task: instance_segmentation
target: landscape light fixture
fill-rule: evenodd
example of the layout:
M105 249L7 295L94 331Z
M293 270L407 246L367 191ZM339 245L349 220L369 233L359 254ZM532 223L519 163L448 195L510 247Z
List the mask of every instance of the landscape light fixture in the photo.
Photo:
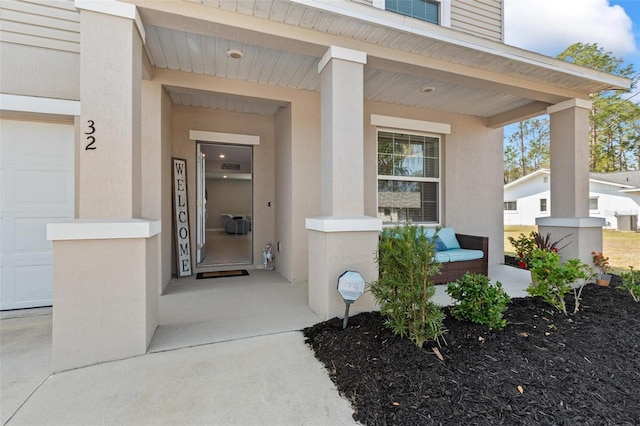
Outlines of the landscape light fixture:
M359 272L353 271L346 271L341 275L339 276L337 288L345 303L345 313L343 323L343 329L346 329L348 321L349 311L350 305L354 302L364 293L365 287L365 280Z

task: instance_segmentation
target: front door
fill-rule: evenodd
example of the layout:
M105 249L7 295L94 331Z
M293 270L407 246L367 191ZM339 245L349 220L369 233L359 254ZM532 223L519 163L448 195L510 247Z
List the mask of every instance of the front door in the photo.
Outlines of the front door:
M197 265L200 271L210 267L220 269L253 264L253 219L252 215L253 195L252 168L252 147L224 144L197 142L197 149L197 228L198 242Z

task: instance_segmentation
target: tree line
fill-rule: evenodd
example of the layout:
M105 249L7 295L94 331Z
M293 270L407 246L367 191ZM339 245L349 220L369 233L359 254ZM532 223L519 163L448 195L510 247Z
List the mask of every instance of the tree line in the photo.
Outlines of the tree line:
M602 91L591 95L592 108L589 118L589 169L594 172L614 172L640 169L640 92L630 96L628 92L614 91ZM550 159L549 150L549 118L545 115L520 122L513 125L512 132L507 135L504 153L504 182L508 183L540 168L548 168ZM625 65L622 59L614 57L611 52L606 52L596 44L575 43L559 54L557 58L604 72L633 79L632 88L636 87L640 77L634 70L632 64Z

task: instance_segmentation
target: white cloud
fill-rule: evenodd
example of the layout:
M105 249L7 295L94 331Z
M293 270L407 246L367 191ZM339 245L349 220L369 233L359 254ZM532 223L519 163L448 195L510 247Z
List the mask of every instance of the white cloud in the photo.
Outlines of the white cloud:
M606 51L611 51L617 57L637 52L632 27L632 21L621 6L610 6L608 0L504 0L505 22L505 43L554 57L575 42L596 43Z

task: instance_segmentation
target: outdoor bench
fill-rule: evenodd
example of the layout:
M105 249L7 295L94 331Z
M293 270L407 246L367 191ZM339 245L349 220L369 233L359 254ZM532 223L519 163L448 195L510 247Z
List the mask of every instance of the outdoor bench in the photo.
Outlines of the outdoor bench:
M441 228L438 232L438 237L436 241L436 252L435 260L442 264L440 274L433 277L434 284L445 284L456 280L460 278L467 272L488 276L488 237L476 236L455 233L454 228ZM423 232L427 237L431 238L435 235L436 230L432 228L423 228Z

